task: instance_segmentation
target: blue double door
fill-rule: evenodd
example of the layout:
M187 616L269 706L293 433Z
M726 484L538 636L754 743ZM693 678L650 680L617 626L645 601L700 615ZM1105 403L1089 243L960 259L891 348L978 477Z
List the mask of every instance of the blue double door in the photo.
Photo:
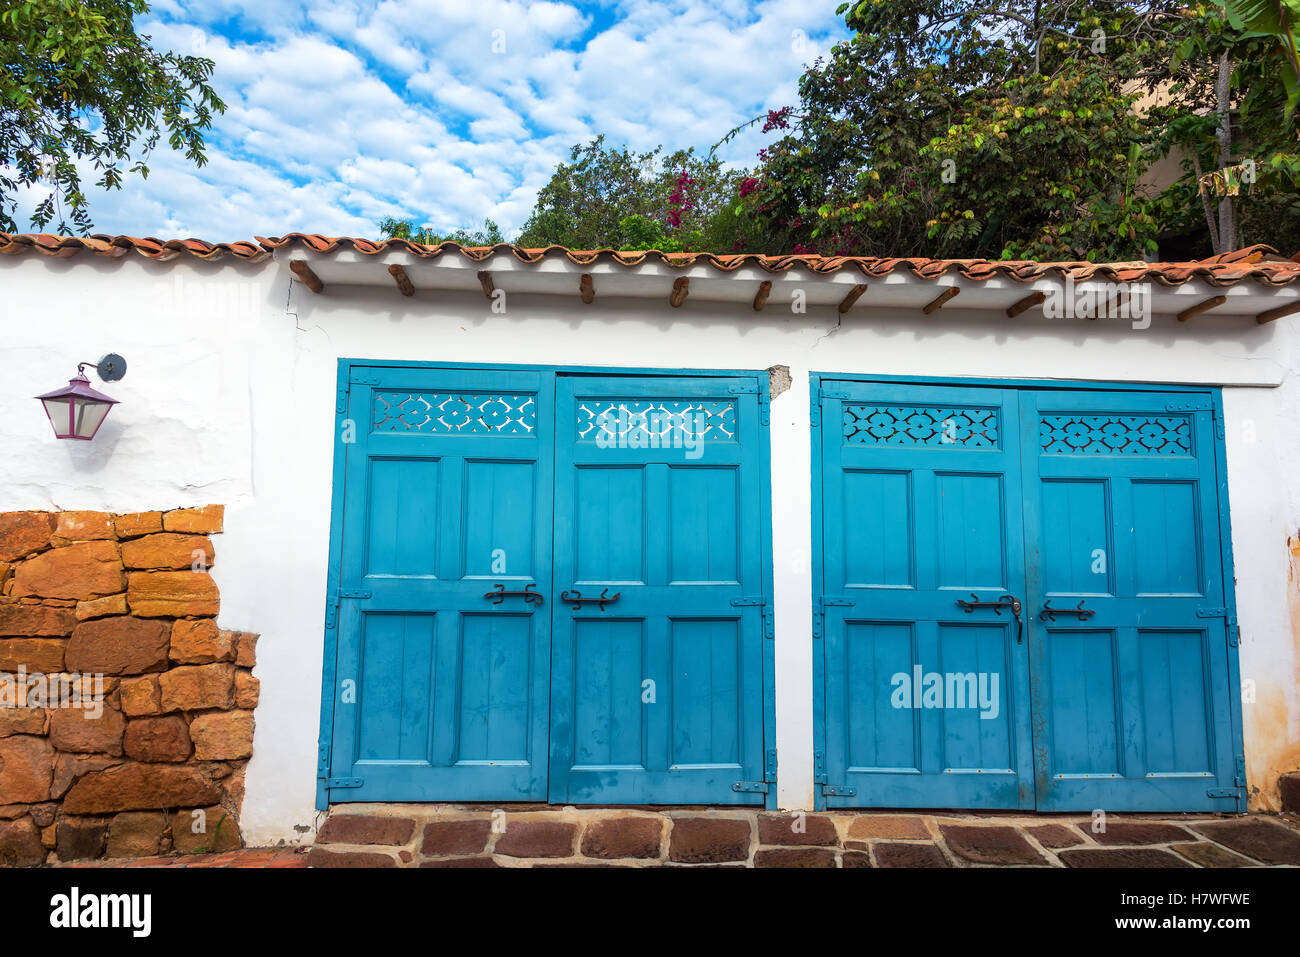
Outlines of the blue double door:
M335 533L338 570L326 627L336 660L327 673L321 776L322 801L547 801L558 803L764 803L764 679L770 659L762 520L764 435L758 377L682 377L568 375L553 371L354 366L340 407L341 427L353 432L341 445L343 489Z
M821 716L817 783L827 806L1013 808L1045 810L1235 810L1243 806L1239 715L1235 712L1236 640L1223 552L1225 486L1219 475L1214 407L1210 393L923 386L894 383L822 381L818 475L823 558L815 619Z

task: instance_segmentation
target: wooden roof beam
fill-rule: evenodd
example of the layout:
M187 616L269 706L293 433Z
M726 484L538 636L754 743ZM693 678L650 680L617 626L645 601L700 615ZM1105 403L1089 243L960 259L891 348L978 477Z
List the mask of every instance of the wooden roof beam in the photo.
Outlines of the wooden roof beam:
M1226 301L1226 296L1222 295L1217 295L1188 308L1177 314L1178 321L1186 321L1212 309L1224 304Z
M495 291L491 273L485 270L477 272L477 277L486 298L492 299Z
M1006 315L1010 318L1014 318L1029 310L1043 303L1046 298L1046 294L1041 291L1036 291L1019 300L1006 309Z
M291 260L289 264L291 270L313 293L320 294L324 289L323 283L305 260Z
M837 307L839 314L843 315L849 311L867 289L867 284L857 284L846 294Z
M761 281L753 300L753 309L756 311L762 311L767 301L771 291L772 285L772 281Z
M959 294L960 290L957 286L951 286L946 288L943 292L923 308L923 313L928 315L938 310L947 302Z
M594 284L592 275L588 273L581 274L580 285L580 294L582 302L586 304L591 304L594 300Z
M415 292L415 288L406 273L403 266L396 264L392 264L387 267L388 271L393 278L399 290L403 296L409 297L413 296Z
M1257 323L1264 324L1286 316L1300 312L1300 301L1296 301L1264 312L1259 314L1256 318Z
M674 307L680 307L684 302L688 294L690 281L688 277L680 277L674 282L670 296L670 304Z

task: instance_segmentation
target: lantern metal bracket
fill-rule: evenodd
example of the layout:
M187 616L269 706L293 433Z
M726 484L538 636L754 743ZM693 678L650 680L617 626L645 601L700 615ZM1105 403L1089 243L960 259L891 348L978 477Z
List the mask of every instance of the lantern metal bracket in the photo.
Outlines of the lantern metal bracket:
M125 359L119 354L109 353L96 362L87 361L78 363L78 373L84 376L84 369L89 366L95 369L97 374L101 380L107 382L119 381L125 376L127 365Z

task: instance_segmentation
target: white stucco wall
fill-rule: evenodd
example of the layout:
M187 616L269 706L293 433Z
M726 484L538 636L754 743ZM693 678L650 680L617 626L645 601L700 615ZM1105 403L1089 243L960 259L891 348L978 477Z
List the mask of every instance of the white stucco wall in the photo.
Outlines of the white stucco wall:
M808 375L810 371L1224 384L1243 677L1255 680L1256 703L1244 705L1246 752L1256 806L1272 806L1277 772L1300 767L1300 666L1290 596L1288 539L1300 528L1300 456L1294 438L1300 398L1295 379L1298 349L1290 319L1260 327L1241 318L1207 316L1185 324L1160 316L1148 330L1084 320L1017 319L949 306L933 316L861 305L841 321L833 307L817 306L797 317L777 292L761 315L744 304L692 300L675 310L662 298L619 298L616 281L604 279L595 305L583 306L575 295L514 295L504 315L494 315L481 294L421 292L406 300L393 286L331 287L320 297L293 281L284 263L154 263L136 258L56 260L31 255L0 260L0 408L5 454L0 460L0 508L139 510L224 503L226 530L216 541L221 626L261 633L256 674L263 686L241 823L250 842L300 839L313 823L337 359L341 357L481 363L752 369L789 365L794 385L772 402L773 494L779 801L784 808L812 807L812 674ZM129 374L104 390L122 401L93 443L56 442L33 396L64 383L80 360L95 360L110 350L126 356Z

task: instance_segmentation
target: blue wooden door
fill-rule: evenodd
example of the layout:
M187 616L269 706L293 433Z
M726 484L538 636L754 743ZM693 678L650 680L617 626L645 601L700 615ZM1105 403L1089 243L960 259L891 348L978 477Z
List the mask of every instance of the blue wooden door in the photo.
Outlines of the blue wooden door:
M929 387L903 384L827 381L821 394L819 497L823 562L813 633L821 643L816 693L823 717L817 776L827 805L1142 811L1236 810L1242 806L1239 724L1233 693L1236 638L1221 538L1225 508L1211 395L1191 392Z
M1030 550L1028 596L1038 809L1045 810L1235 810L1237 794L1231 683L1235 636L1228 614L1220 525L1214 417L1208 394L1171 393L1027 391L1021 396L1021 429L1025 471L1025 521Z
M822 393L820 487L824 554L821 596L814 595L814 639L821 644L825 740L818 774L827 806L1016 808L1033 806L1028 700L1027 651L1011 603L1023 598L1024 577L1017 396L1010 391L831 381Z
M560 376L556 394L556 503L555 518L550 801L557 803L761 804L764 800L764 644L771 638L763 575L761 417L766 408L754 377L674 378Z
M551 565L553 377L544 373L360 367L352 370L344 438L345 476L338 589L327 615L337 614L337 656L332 693L332 743L326 787L329 801L540 800L546 797Z

